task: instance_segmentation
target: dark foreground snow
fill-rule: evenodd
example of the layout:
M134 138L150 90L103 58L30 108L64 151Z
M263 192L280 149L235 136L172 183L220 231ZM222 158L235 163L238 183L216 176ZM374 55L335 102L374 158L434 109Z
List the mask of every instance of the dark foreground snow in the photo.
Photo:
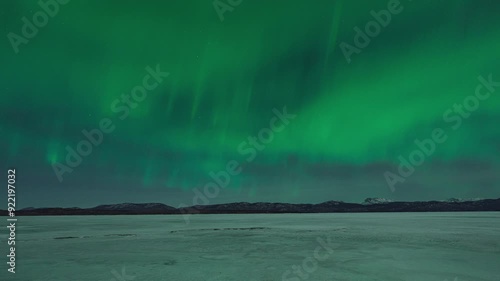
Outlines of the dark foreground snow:
M295 281L351 280L480 281L500 280L500 213L367 213L361 214L282 214L232 215L194 215L189 217L190 223L186 224L183 216L173 215L141 216L76 216L54 217L19 217L17 224L16 274L9 273L4 261L0 274L0 280L59 281L75 280L80 281L152 281L156 280L193 281L255 280L262 281L284 280ZM6 261L7 248L6 231L2 231L0 248Z

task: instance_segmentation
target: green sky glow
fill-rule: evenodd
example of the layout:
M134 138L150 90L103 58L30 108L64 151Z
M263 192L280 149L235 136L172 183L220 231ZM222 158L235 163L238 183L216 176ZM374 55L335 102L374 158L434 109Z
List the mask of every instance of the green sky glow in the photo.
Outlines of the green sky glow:
M402 200L443 199L449 197L499 197L500 133L499 127L500 87L455 132L443 119L444 112L474 93L480 75L500 82L500 5L494 0L424 1L401 1L403 9L360 54L353 54L351 63L347 62L339 46L342 41L352 45L356 26L363 28L372 18L369 11L386 9L388 1L308 1L304 0L244 1L220 21L211 1L73 1L60 6L60 10L16 55L6 35L0 46L4 70L0 79L0 122L2 167L16 167L24 176L20 180L26 193L23 198L25 205L57 205L82 206L125 201L157 201L174 205L180 202L190 203L192 190L210 181L209 172L222 170L232 159L245 163L241 174L231 179L231 183L213 202L258 201L316 202L330 200L356 201L376 196ZM443 128L450 138L393 194L384 181L384 171L397 168L399 155L408 156L415 148L414 140L428 138L435 127ZM62 184L57 179L51 165L64 162L66 145L74 147L83 137L81 131L97 128L102 118L111 118L117 128L71 173L65 174ZM171 74L121 121L110 105L142 82L146 66L157 66ZM274 110L285 107L296 116L249 164L238 151L238 145L269 125ZM21 34L23 16L31 18L40 8L35 0L2 2L2 31Z

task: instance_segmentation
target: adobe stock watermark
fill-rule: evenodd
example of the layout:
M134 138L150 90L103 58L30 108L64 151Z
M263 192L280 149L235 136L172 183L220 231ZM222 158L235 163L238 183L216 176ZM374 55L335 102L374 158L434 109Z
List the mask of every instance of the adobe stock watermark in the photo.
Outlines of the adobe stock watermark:
M406 158L401 155L398 157L399 165L397 173L386 171L384 174L385 179L391 191L395 193L395 185L398 183L404 183L415 171L415 167L421 166L427 158L434 154L438 145L446 142L448 136L444 129L440 128L435 128L432 132L430 137L421 141L417 139L414 141L416 148ZM474 95L469 95L459 104L455 104L443 113L443 121L451 126L452 131L456 131L461 127L464 119L468 119L479 107L481 103L490 98L497 88L500 87L500 82L494 82L490 73L487 79L482 76L478 77L479 83L476 87Z
M282 281L296 281L307 280L318 268L318 264L327 260L333 252L334 245L332 244L331 237L329 237L325 240L319 237L316 239L320 246L316 247L311 255L303 259L301 264L297 265L293 265L290 270L285 271L282 275Z
M186 224L190 224L189 216L192 214L196 214L201 213L194 207L197 205L208 205L210 200L208 199L213 199L219 195L221 188L226 188L230 183L231 177L239 175L243 170L238 161L234 160L231 160L226 163L226 168L216 173L212 171L208 173L212 180L203 186L203 192L196 188L192 189L194 193L191 207L185 204L179 204L178 208L180 209ZM237 148L238 153L243 156L248 156L243 160L248 163L252 162L256 157L258 153L266 148L266 146L272 142L275 134L281 132L289 125L291 120L296 118L296 114L288 114L286 106L280 111L275 108L271 111L275 114L270 120L269 127L263 128L258 132L256 136L248 136L247 140L240 143Z
M125 267L122 267L121 272L122 273L120 273L114 269L111 272L114 277L115 278L111 278L110 281L131 281L135 279L136 277L131 275L127 275L125 271Z
M92 152L94 147L98 146L103 142L104 134L110 134L117 128L111 118L104 118L100 120L98 128L88 131L84 129L82 132L84 139L80 140L76 145L76 149L68 145L65 149L67 153L65 159L65 163L56 162L52 164L53 169L59 181L62 182L64 173L70 173L82 163L84 157L89 156ZM127 118L132 110L138 107L139 103L145 100L150 92L154 90L162 83L164 79L170 75L168 72L162 72L159 64L154 69L148 65L145 69L148 74L143 77L141 84L133 88L130 94L122 94L120 99L115 99L111 104L111 112L119 114L118 119L123 120Z
M387 27L391 22L393 15L397 15L401 13L404 8L401 4L399 0L390 0L387 5L387 9L383 9L378 12L372 10L370 13L374 19L366 24L363 30L357 26L353 28L356 33L354 37L354 46L351 45L345 42L341 42L339 46L342 51L345 58L348 63L351 63L351 56L354 54L360 54L364 48L368 46L373 38L377 37L381 32L383 28Z
M223 22L225 18L224 17L224 13L229 12L234 12L232 11L244 1L242 0L214 0L213 2L213 6L221 22Z
M61 5L69 4L70 0L41 0L37 2L40 7L42 9L34 13L31 20L26 17L22 17L21 21L24 23L21 29L21 36L13 32L9 32L7 36L16 55L19 53L19 46L22 44L28 44L30 39L32 39L38 34L39 30L47 25L49 21L49 18L53 18L59 13Z

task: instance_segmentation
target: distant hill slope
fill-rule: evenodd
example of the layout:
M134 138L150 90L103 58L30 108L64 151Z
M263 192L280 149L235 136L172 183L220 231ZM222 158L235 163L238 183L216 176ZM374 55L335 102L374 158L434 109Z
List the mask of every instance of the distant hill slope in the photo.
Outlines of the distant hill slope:
M266 203L261 202L257 203L250 203L244 202L210 205L200 205L182 208L176 208L160 203L128 203L101 205L91 208L26 208L16 211L16 216L59 215L133 215L156 214L225 214L248 213L333 213L340 212L344 213L349 212L453 212L476 211L500 211L500 199L477 199L471 200L451 199L444 201L398 202L393 202L389 200L381 198L368 198L362 204L356 203L347 203L340 201L329 201L317 204ZM0 216L7 216L7 211L0 209Z

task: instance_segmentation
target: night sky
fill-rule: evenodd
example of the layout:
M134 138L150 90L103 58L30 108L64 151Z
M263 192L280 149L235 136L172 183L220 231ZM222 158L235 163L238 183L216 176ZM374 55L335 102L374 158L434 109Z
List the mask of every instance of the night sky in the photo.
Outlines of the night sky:
M42 9L35 0L1 2L1 23L4 38L0 44L2 71L0 78L0 166L6 183L8 167L17 168L17 207L71 206L88 207L106 203L137 202L160 202L174 206L191 204L196 189L202 192L205 185L213 181L209 172L225 171L228 163L238 163L239 174L230 177L230 182L209 203L244 201L296 202L311 203L333 200L359 202L368 197L382 197L394 200L438 200L450 198L500 198L500 2L495 0L401 0L400 11L369 43L346 59L341 46L342 42L355 48L356 27L362 29L375 18L369 12L387 9L389 1L244 0L219 16L213 1L122 1L72 1L59 5L59 10L34 36L13 47L11 33L22 36L23 16L33 23L33 15ZM436 128L442 129L447 136L411 175L391 189L386 181L386 171L397 175L401 156L406 159L418 148L414 141L431 138ZM76 148L78 143L88 138L81 131L99 129L103 119L111 122L112 132L103 134L102 143L92 147L92 152L59 180L54 169L66 165L67 147ZM120 100L145 81L156 86L132 106ZM483 95L492 92L471 111L459 113L456 107L475 94L479 84ZM292 118L275 122L279 128L269 140L270 122L285 109ZM268 143L252 147L248 138L262 133ZM150 77L157 67L161 70L161 77ZM497 86L484 86L488 76Z

